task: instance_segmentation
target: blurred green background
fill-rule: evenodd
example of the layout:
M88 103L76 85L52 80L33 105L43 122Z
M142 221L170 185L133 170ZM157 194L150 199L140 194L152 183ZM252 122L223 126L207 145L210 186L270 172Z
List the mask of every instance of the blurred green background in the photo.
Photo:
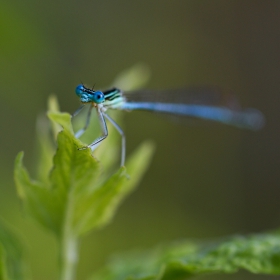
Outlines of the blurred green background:
M103 264L111 253L136 248L147 248L171 240L185 238L208 239L239 233L258 232L279 227L280 222L279 189L280 137L279 128L280 106L280 0L187 0L99 1L95 0L69 1L1 0L0 5L0 123L1 130L0 145L1 152L0 165L0 216L17 230L24 243L34 279L57 279L57 251L54 237L44 231L31 221L23 217L20 202L16 195L13 179L13 162L17 153L24 149L26 166L34 169L36 140L35 127L37 116L46 110L46 102L49 95L54 92L58 97L62 110L72 113L80 106L74 92L75 86L81 82L101 88L111 83L117 74L139 62L144 62L151 67L152 77L147 87L157 89L177 88L192 85L217 85L234 91L244 106L259 108L265 115L267 122L265 128L258 132L250 132L205 122L195 125L170 121L166 118L143 112L124 113L124 129L126 133L128 154L132 151L145 139L152 139L158 147L150 168L138 189L122 206L113 222L104 229L89 235L83 241L77 279L84 279ZM207 277L211 279L268 279L268 276L257 276L242 272L236 275Z

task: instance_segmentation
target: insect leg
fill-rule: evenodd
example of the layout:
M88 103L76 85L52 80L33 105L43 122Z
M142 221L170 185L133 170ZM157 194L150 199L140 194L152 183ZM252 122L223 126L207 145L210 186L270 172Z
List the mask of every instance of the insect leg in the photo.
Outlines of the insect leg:
M97 107L97 114L99 121L102 132L102 136L98 137L96 140L86 147L90 147L93 151L95 147L93 147L105 139L108 135L108 131L105 119L103 114L104 114L101 110L101 108Z
M85 104L81 105L72 115L72 119L74 117L84 108Z
M91 113L92 109L92 106L90 106L87 117L85 126L81 129L75 133L75 137L78 138L85 132L90 122ZM82 109L81 107L77 110L81 110ZM76 113L75 111L74 115Z
M105 113L102 114L111 122L111 123L116 129L118 131L122 138L122 142L121 159L121 166L124 166L125 161L126 147L126 142L125 135L123 131L117 123L109 116Z

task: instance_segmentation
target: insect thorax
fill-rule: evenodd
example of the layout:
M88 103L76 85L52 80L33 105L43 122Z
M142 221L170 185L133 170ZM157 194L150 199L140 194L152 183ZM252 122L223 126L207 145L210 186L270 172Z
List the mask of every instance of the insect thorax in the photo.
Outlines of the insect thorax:
M121 90L117 88L112 88L112 89L104 91L103 93L105 97L105 102L103 103L105 107L112 108L117 108L121 106L125 101L125 98L124 98Z

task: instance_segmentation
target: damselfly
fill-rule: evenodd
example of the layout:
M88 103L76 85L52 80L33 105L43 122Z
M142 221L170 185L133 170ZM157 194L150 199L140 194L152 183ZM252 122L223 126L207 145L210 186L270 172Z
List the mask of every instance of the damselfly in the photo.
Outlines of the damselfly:
M108 136L108 131L105 119L107 119L116 129L120 134L122 138L121 167L125 162L125 134L117 123L106 113L107 109L114 109L130 111L133 110L145 110L178 115L197 118L210 120L246 129L257 130L263 126L264 122L264 118L261 112L255 109L248 108L246 109L241 109L233 95L229 94L221 94L220 90L213 88L193 88L176 90L154 91L137 91L125 93L117 88L101 91L90 89L81 84L76 87L76 93L83 105L72 115L75 116L83 109L86 104L90 104L90 106L85 125L83 128L76 132L75 136L78 138L85 132L90 122L92 108L96 109L102 133L102 135L96 139L89 145L80 149L89 148L94 149L103 140Z

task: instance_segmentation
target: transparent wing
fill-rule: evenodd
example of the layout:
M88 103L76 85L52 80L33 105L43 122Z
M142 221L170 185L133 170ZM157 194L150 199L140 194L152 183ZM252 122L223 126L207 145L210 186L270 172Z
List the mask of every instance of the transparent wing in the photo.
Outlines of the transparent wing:
M240 109L239 103L235 95L230 91L224 91L217 87L195 87L191 88L182 89L162 90L142 90L122 93L128 102L149 102L172 103L191 104L215 106L221 106L230 108L234 110Z

